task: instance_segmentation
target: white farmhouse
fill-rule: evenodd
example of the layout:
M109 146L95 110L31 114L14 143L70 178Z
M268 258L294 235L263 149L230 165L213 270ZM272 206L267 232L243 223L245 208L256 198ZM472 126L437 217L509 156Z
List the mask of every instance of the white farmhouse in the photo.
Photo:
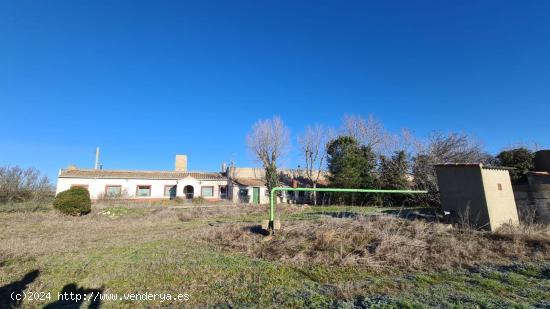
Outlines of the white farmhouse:
M158 200L179 197L189 199L196 197L202 197L208 200L228 199L228 178L219 173L182 172L176 171L150 171L128 170L104 170L82 169L65 169L60 172L57 185L57 193L67 190L73 187L84 187L89 190L91 199L95 200L105 197L119 197L131 199L150 200Z
M269 204L269 193L266 186L264 169L260 168L234 167L233 165L226 167L224 163L221 172L187 172L187 155L176 155L174 170L153 171L143 170L103 170L96 161L96 169L81 169L73 166L59 171L56 194L74 187L84 187L88 189L91 199L95 201L106 197L132 200L151 201L180 198L189 200L194 198L201 197L209 201L227 200L234 203L257 204ZM309 186L299 181L304 180L302 175L295 170L281 170L281 186ZM279 197L279 202L305 202L304 192L295 195L293 191ZM324 175L320 182L324 182Z
M269 202L265 186L265 182L261 180L261 175L238 175L245 176L235 180L231 175L237 174L234 167L228 168L221 172L187 172L187 155L176 155L174 171L120 170L88 169L80 169L73 166L59 171L56 194L74 187L84 187L89 190L91 199L95 201L107 197L113 197L132 200L150 201L179 198L190 199L201 197L209 201L228 200L238 203L264 204Z

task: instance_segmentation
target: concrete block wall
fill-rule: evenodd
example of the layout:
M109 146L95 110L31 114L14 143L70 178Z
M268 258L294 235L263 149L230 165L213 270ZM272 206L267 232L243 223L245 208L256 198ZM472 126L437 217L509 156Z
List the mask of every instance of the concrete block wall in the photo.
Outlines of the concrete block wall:
M531 186L527 184L522 185L514 185L514 194L519 216L521 221L528 223L532 221L540 223L550 223L550 185L545 185Z

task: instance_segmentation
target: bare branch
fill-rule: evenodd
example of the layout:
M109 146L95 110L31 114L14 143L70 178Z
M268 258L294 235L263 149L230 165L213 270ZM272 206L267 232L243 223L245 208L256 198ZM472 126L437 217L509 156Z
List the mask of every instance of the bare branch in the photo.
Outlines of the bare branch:
M39 198L46 194L50 193L53 189L47 176L42 175L37 169L33 168L23 169L18 166L4 166L0 168L0 203L11 202L18 202L28 200L34 198Z
M345 115L343 121L344 128L346 135L350 136L354 138L360 143L364 145L369 146L373 149L378 148L382 144L387 133L386 132L381 122L376 119L370 114L366 120L362 116L350 115Z
M326 155L325 145L331 140L334 135L332 130L326 128L321 125L316 125L312 127L308 126L305 130L304 133L298 136L298 142L301 151L304 155L305 163L305 170L306 176L314 186L318 182L326 160Z
M249 149L257 158L262 164L266 172L266 176L269 190L277 182L275 178L276 176L277 160L285 154L289 146L289 131L278 115L270 119L260 120L253 125L252 132L247 135L247 144Z

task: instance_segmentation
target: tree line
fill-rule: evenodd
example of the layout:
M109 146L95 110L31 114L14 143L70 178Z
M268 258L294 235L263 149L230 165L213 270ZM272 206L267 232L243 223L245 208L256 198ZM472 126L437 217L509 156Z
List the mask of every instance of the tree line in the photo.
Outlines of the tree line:
M439 205L437 182L434 165L442 163L478 163L514 167L510 174L514 183L525 181L525 173L533 168L533 151L526 147L516 147L503 150L495 156L486 151L480 141L466 134L455 132L434 132L424 139L416 137L409 130L403 130L398 134L394 134L385 129L382 123L373 117L344 116L341 128L337 130L318 125L306 127L303 132L297 135L297 142L303 161L303 172L311 187L317 187L322 177L326 176L330 187L343 188L400 189L428 190L429 194L412 196L371 194L329 194L333 202L360 205ZM266 175L266 185L269 191L280 184L278 164L283 156L288 153L290 145L290 131L278 116L269 119L261 120L254 124L251 131L247 136L247 144L250 150L262 164ZM313 202L317 202L320 198L313 194Z
M34 168L29 168L25 169L18 166L2 166L0 169L0 204L25 202L30 201L42 201L45 199L51 199L54 194L54 189L48 177L44 175L38 170Z

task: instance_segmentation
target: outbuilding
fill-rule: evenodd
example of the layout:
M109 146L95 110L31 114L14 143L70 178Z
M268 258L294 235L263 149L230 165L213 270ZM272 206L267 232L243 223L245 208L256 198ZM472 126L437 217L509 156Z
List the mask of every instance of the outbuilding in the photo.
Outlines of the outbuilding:
M449 212L456 218L466 221L474 227L487 229L493 231L497 229L504 224L518 224L519 220L509 173L509 168L486 166L482 164L458 163L449 163L435 165L441 201L443 210Z

